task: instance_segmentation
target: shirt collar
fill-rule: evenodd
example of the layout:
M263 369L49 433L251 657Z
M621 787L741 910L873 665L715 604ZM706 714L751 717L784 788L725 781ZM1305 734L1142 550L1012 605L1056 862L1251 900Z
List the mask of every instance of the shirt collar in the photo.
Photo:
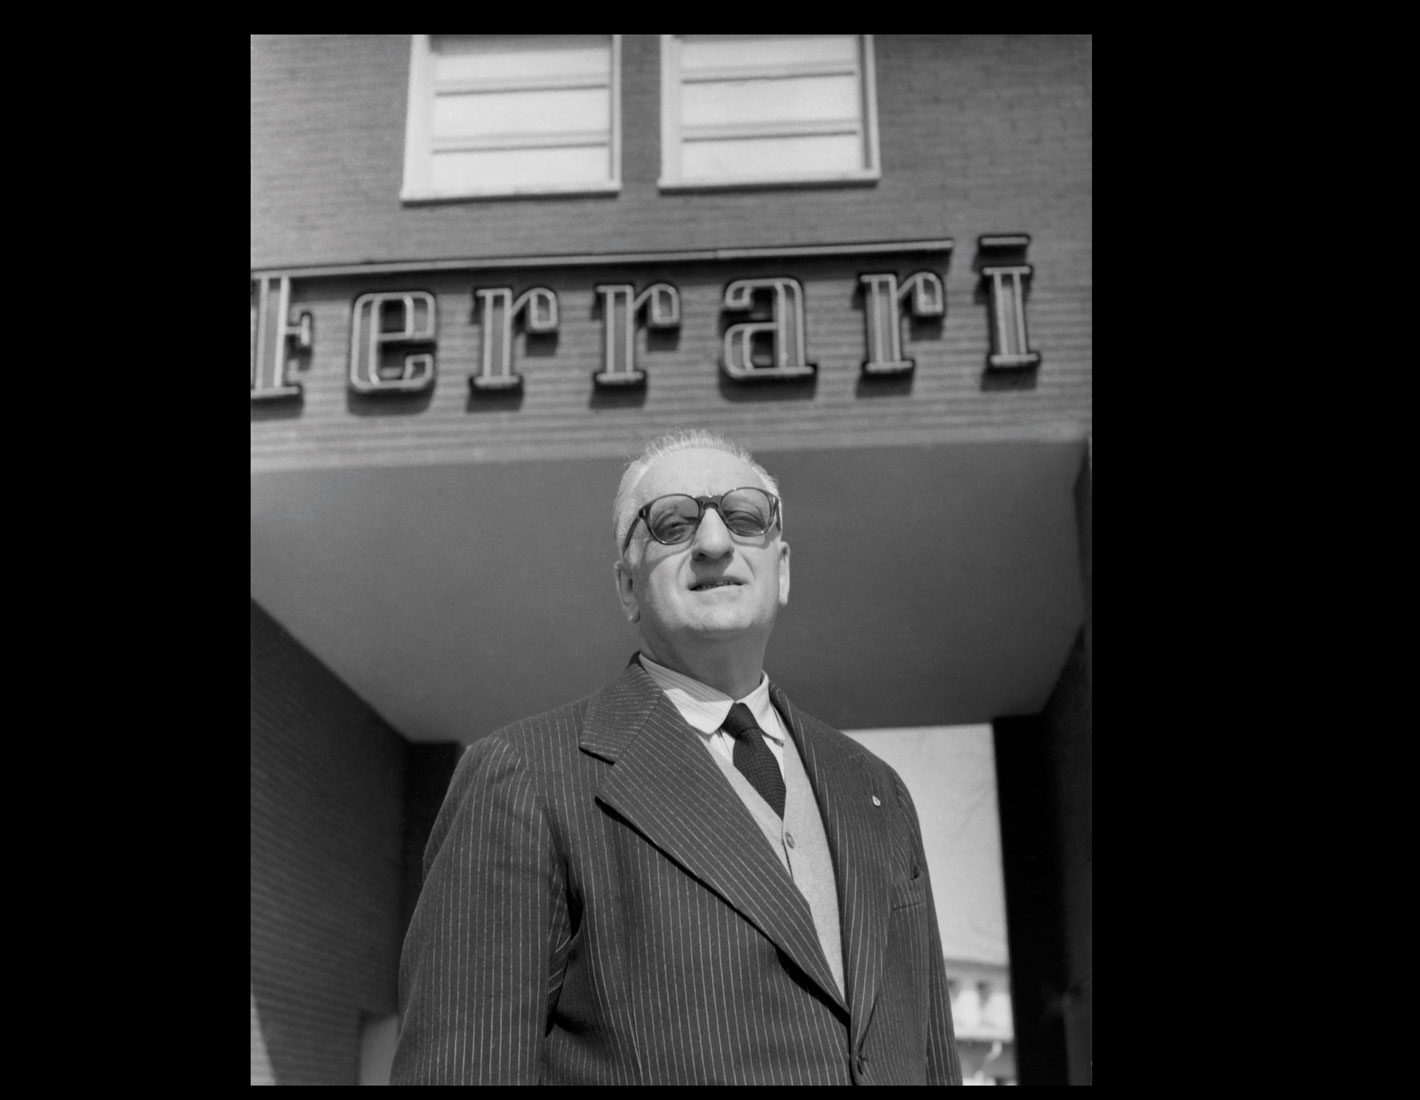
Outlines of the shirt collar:
M687 675L657 663L642 653L639 658L646 671L677 708L690 725L706 735L720 730L734 702L743 702L749 707L762 731L772 740L782 743L784 735L769 695L769 680L763 670L758 684L748 695L738 700Z

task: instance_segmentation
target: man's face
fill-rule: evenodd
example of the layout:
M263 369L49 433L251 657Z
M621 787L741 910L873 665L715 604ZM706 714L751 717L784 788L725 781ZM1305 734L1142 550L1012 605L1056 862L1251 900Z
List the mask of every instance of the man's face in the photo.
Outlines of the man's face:
M639 626L651 655L663 659L685 644L751 639L766 641L779 607L787 603L789 588L789 547L781 538L778 524L761 536L733 536L716 509L708 508L690 541L667 547L650 538L643 521L637 520L630 545L616 568L619 593L628 619ZM727 452L697 449L674 452L655 461L635 488L633 504L637 509L655 498L672 493L717 496L735 487L765 487L751 466Z

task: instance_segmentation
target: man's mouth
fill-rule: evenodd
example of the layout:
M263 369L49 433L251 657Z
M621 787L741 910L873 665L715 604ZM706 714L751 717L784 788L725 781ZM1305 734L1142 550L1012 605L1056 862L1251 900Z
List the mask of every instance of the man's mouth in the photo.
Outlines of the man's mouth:
M738 586L741 582L727 578L716 578L696 583L690 589L697 592L710 590L716 588L731 586Z

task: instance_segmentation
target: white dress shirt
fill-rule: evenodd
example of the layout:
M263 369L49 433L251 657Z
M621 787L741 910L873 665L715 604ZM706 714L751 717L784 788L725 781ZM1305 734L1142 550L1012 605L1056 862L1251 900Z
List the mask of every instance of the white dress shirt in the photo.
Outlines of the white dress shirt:
M769 696L769 680L762 671L758 686L743 698L738 700L689 676L659 664L642 653L640 659L648 674L667 695L687 722L701 734L710 750L732 764L735 739L721 728L734 702L743 702L750 710L765 736L765 740L782 772L784 767L784 743L787 732Z

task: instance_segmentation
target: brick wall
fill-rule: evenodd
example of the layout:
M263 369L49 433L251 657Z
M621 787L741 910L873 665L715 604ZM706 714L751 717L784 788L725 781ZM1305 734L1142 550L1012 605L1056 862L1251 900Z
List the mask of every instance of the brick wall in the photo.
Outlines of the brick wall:
M694 192L660 192L659 36L625 35L622 54L623 188L618 195L400 203L410 35L252 36L252 264L255 268L809 245L952 238L951 254L850 259L653 264L310 277L293 280L292 308L314 318L314 346L290 377L305 387L302 401L252 406L253 468L523 459L553 454L618 457L652 434L691 422L721 431L756 447L924 444L984 438L1080 438L1089 428L1092 396L1090 42L1082 36L882 35L874 38L882 178L873 185ZM766 274L795 276L804 282L807 350L819 373L811 383L779 388L727 386L719 371L726 279ZM438 302L437 378L429 391L398 400L353 396L347 381L351 303L362 291L427 289ZM904 354L919 363L915 377L863 383L864 311L857 279L869 266L901 276L926 268L942 276L948 301L945 321L904 325ZM988 378L989 316L974 264L979 234L1028 233L1030 346L1044 356L1038 371ZM667 278L682 293L683 325L663 338L638 329L638 364L651 378L644 392L595 392L590 376L603 368L603 330L593 283L628 282L641 286ZM474 308L473 285L552 288L560 304L559 330L547 337L515 336L514 367L527 377L521 394L469 396L468 376L477 371L483 320Z
M280 1084L356 1084L360 1014L389 1015L396 1011L398 954L402 935L402 866L405 742L373 711L253 602L251 616L251 847L250 917L253 1075Z
M686 193L660 191L660 49L657 35L626 35L623 40L621 82L623 110L622 191L608 196L401 204L410 35L253 36L251 48L251 261L253 268L359 262L952 237L964 247L984 232L1032 233L1031 262L1049 266L1055 286L1078 285L1090 278L1091 142L1090 41L1087 36L987 35L878 35L875 42L882 179L873 185Z

